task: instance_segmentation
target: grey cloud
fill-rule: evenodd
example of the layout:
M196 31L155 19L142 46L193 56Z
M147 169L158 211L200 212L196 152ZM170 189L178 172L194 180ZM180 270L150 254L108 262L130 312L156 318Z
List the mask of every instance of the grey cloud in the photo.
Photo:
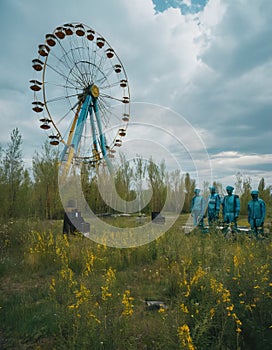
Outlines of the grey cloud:
M272 47L270 44L272 32L271 24L271 17L272 9L271 2L263 1L257 2L250 6L246 6L238 1L231 4L225 1L228 5L227 10L222 22L219 24L214 33L215 37L211 44L210 48L201 56L202 60L216 71L225 76L232 77L239 76L243 74L257 66L261 65L271 60L272 52Z
M0 135L0 141L4 142L13 126L18 125L22 130L27 153L26 157L31 158L31 145L39 147L43 137L35 118L31 112L31 102L32 96L27 83L32 78L31 61L37 54L37 45L44 40L44 35L63 23L74 21L80 21L92 27L106 38L116 51L124 65L129 79L132 101L142 101L160 104L170 108L182 115L197 129L204 131L202 137L211 157L223 151L235 150L247 154L257 153L261 155L271 153L272 67L271 24L272 2L263 0L251 2L244 6L240 0L230 3L226 0L221 2L228 4L227 10L221 21L207 29L209 44L204 50L207 38L202 38L196 23L190 16L185 19L179 11L168 11L155 16L151 0L141 0L136 2L99 0L74 2L48 0L46 4L41 0L3 0L0 5L0 29L2 34L0 60L0 104L1 118L5 117L5 126ZM269 171L269 164L256 164L254 171ZM216 168L215 177L219 174L223 178L225 173L229 174L227 169ZM230 169L234 172L237 167L236 162ZM6 113L4 107L8 103L10 109ZM137 122L137 113L131 117ZM248 172L250 165L243 165Z

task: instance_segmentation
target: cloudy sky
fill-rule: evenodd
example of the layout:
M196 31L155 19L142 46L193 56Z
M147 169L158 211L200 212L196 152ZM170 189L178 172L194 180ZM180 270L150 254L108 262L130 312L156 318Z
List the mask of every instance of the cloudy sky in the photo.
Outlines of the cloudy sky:
M39 127L37 116L31 111L32 94L29 88L29 81L33 75L31 64L32 59L37 57L37 47L44 39L45 34L51 32L57 27L68 22L81 22L93 28L104 36L118 54L126 70L130 88L133 120L136 124L145 121L156 124L155 116L149 117L137 105L153 106L153 113L167 110L171 116L160 119L160 128L170 131L164 139L161 135L156 141L182 161L183 154L169 139L169 134L181 141L195 163L208 162L212 172L212 179L221 182L224 186L235 182L235 173L240 172L246 177L250 177L254 187L263 176L267 185L272 185L271 125L272 103L272 28L271 24L272 2L265 0L148 0L81 0L75 1L53 0L0 0L0 27L1 39L0 62L0 116L1 120L0 141L3 148L9 140L11 131L17 126L23 137L24 159L29 167L35 150L40 151L46 137ZM130 139L136 138L137 125L128 129ZM140 147L135 152L140 153ZM182 170L187 171L186 165Z

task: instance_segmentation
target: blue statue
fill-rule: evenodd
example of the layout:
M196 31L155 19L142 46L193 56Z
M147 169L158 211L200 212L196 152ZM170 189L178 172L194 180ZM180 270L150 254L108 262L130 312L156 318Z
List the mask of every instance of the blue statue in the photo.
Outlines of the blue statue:
M208 206L207 210L208 216L208 221L209 225L210 225L217 220L218 220L219 216L221 202L220 197L218 193L216 193L216 188L213 186L212 186L208 189L210 189L210 194L208 200Z
M237 221L240 211L240 200L238 195L233 194L233 192L234 188L231 186L227 186L226 189L227 193L228 194L224 196L222 203L222 207L223 221L224 225L233 223L235 231L237 228Z
M258 191L254 189L251 193L252 198L253 199L248 202L248 222L251 226L251 230L257 235L259 233L263 233L263 226L266 214L266 205L264 201L262 199L258 198Z
M196 188L194 191L195 194L193 198L192 197L191 208L191 214L193 218L194 227L195 226L202 226L203 228L204 223L205 203L204 197L200 195L200 189Z

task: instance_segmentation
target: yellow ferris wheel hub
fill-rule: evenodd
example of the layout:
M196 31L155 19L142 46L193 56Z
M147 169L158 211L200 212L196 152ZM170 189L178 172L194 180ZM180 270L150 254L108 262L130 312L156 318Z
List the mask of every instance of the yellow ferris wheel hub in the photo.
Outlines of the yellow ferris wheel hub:
M96 85L92 85L91 89L91 93L93 97L97 98L99 95L99 89Z

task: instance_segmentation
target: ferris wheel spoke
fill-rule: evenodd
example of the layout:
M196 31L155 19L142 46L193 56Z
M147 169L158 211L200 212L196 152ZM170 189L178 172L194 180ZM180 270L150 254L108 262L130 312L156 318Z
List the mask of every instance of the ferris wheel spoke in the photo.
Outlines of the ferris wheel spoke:
M103 98L100 98L98 102L99 106L99 108L105 111L110 111L111 107L111 103L107 100Z
M75 86L75 84L78 84L78 81L76 80L74 80L69 77L67 77L67 73L63 72L49 64L47 64L48 69L49 68L65 81L65 82Z
M94 77L96 69L97 69L97 65L96 60L97 62L97 53L96 49L93 49L92 53L91 62L93 63L92 68L91 74L92 78Z
M81 73L82 80L86 86L90 85L90 77L89 64L91 64L87 61L82 59L79 63L78 65L78 69Z
M107 77L105 76L101 76L100 78L96 78L96 85L97 83L100 87L100 89L103 85L103 82L104 84L107 80Z
M102 118L102 124L103 122L104 126L108 126L109 124L109 118L110 120L109 116L110 112L109 114L109 108L108 108L101 103L101 100L99 103L99 108L101 112L102 113L100 113L102 117L101 120Z
M56 61L61 64L62 69L64 69L64 71L63 75L66 76L67 73L64 72L69 71L71 71L74 66L74 61L72 60L71 59L68 51L63 47L61 43L60 42L60 46L62 50L64 53L65 54L60 57L59 57L53 53L52 52L52 57L55 58ZM76 75L74 73L72 74L74 77L76 81L77 79L77 75ZM56 68L52 68L52 65L48 65L54 70ZM58 69L62 71L59 67Z
M114 82L110 83L109 83L106 79L105 84L102 84L101 82L101 91L105 91L104 90L106 91L116 87L119 87L120 83L119 81Z
M69 71L69 75L71 75L71 78L69 78L73 81L74 79L74 82L78 85L76 86L81 86L82 88L82 73L80 69L78 64L74 64Z
M62 121L73 111L74 111L75 107L79 104L76 104L76 105L66 112L66 114L60 118L60 119L56 121L57 124L61 124Z
M114 97L110 95L102 94L101 93L101 97L106 98L120 102L123 102L123 99L121 98Z
M105 111L109 111L111 108L111 103L107 100L104 98L100 98L98 102L99 106L99 108Z
M112 113L109 113L109 109L105 108L103 113L103 117L102 122L103 123L104 127L108 129L110 124L110 128L114 128L115 129L121 125L120 119L120 115L116 113L110 112ZM111 121L111 126L110 123L110 119ZM114 120L114 124L113 122Z
M46 102L47 104L55 102L57 102L69 99L70 98L79 96L77 95L79 94L75 94L71 95L63 96L53 98L51 99L47 99Z
M87 54L88 60L90 63L89 70L90 78L92 75L93 66L92 62L94 61L92 55L93 57L93 50L91 51L89 46L88 45L86 50Z
M83 77L85 73L86 76L86 67L89 63L88 61L80 59L75 62L74 67L76 67L77 72L78 70L78 75L79 77ZM76 72L75 73L76 75Z
M56 58L65 66L70 70L73 68L78 59L74 53L76 53L78 49L78 47L77 46L69 48L69 50L66 49L62 43L61 40L58 40L59 44L64 54L61 60L57 56ZM81 73L79 70L79 74Z
M111 79L112 76L114 76L114 72L115 74L113 67L109 66L111 67L109 67L104 71L105 81L109 81L107 80ZM115 81L116 79L116 84L118 84L117 78L113 78Z
M80 69L79 64L80 63L76 63L73 68L71 68L69 72L69 76L71 75L72 78L68 78L73 81L74 79L75 84L79 87L83 88L84 86L84 75Z
M76 49L72 48L69 52L64 49L62 50L65 50L65 55L64 55L62 60L58 60L63 66L67 68L73 78L73 79L70 78L71 81L74 80L76 84L80 85L82 87L83 85L87 86L88 82L84 77L88 76L89 73L87 69L86 70L86 65L83 65L83 70L80 66L84 63L90 63L85 61L81 58L78 58L77 55L78 54L74 55L77 51Z
M70 90L79 91L81 90L76 87L71 85L71 86L64 84L52 83L45 81L44 84L51 88L55 88L53 87L59 88L64 90L62 91L67 90L67 91Z
M97 66L97 72L96 70L97 75L93 77L96 79L97 79L97 77L98 73L103 72L103 66L104 68L106 58L103 56L102 57L101 55L100 60Z
M57 62L61 63L62 66L64 66L64 68L69 69L73 66L73 62L71 60L69 63L69 55L65 48L62 45L60 41L59 40L59 44L63 52L61 56L62 57L57 56L53 51L51 55Z
M99 85L101 89L105 89L106 88L108 89L115 86L117 86L121 83L118 80L110 81L111 77L110 71L106 71L103 75L101 75L99 79L96 80L96 81Z

